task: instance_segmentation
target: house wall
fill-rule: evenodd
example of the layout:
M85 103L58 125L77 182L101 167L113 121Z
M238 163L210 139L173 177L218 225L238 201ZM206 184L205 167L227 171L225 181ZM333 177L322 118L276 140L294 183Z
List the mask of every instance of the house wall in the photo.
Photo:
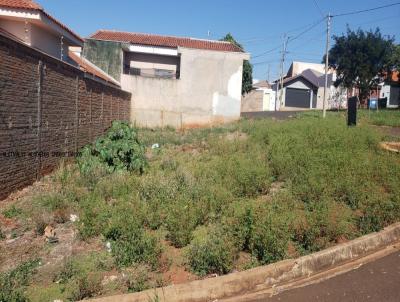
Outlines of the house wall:
M117 80L120 81L121 79L121 75L123 72L123 58L122 43L119 42L103 41L88 39L86 39L84 44L83 55L84 57Z
M31 46L39 49L52 56L56 58L61 59L61 47L62 45L63 51L63 59L67 58L68 52L68 47L73 45L68 43L67 39L63 39L63 44L61 45L61 36L58 36L48 31L43 28L33 24L31 27Z
M4 19L0 19L0 27L17 37L29 45L38 49L56 58L61 59L61 36L53 33L33 23L26 23L20 20ZM63 41L63 54L66 56L68 53L68 47L72 45L65 38Z
M153 127L169 125L175 127L194 127L235 120L240 118L241 100L241 88L243 61L247 56L242 53L221 52L195 49L179 48L181 58L180 79L171 79L149 78L138 76L121 74L121 87L132 93L131 120L142 126Z
M56 167L60 159L73 155L83 146L91 142L108 128L113 120L129 120L130 112L130 94L126 92L85 77L81 70L36 50L22 43L16 42L0 35L0 180L0 200L13 191L30 184L44 174Z
M4 28L3 29L17 37L26 43L30 45L31 43L31 24L29 23L25 24L24 22L7 19L0 19L0 28Z

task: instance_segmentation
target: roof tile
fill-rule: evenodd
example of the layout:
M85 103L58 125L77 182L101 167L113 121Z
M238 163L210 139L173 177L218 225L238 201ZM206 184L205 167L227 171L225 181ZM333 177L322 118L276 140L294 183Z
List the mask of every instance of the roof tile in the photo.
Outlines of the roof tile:
M181 47L210 50L233 52L243 52L243 50L230 42L211 40L206 40L183 37L166 36L150 34L138 33L124 32L104 30L99 30L88 38L92 39L125 42L135 44L154 46L169 47L176 48Z

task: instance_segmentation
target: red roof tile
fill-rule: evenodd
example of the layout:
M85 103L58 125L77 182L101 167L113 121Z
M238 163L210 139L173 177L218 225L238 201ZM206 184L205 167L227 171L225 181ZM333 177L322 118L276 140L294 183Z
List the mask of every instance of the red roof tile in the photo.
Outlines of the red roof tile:
M70 29L65 25L50 15L38 4L31 0L0 0L0 7L4 7L18 9L23 9L40 11L42 13L47 17L50 19L55 23L68 32L77 39L83 43L83 39L77 34Z
M0 6L8 7L10 8L25 9L29 9L42 10L42 7L33 1L29 0L0 0Z
M172 48L182 47L199 49L234 52L243 52L243 50L235 45L229 42L210 40L205 40L183 37L166 36L149 34L138 33L122 32L103 30L99 30L88 38L92 39L125 42L136 44L153 46L174 47Z

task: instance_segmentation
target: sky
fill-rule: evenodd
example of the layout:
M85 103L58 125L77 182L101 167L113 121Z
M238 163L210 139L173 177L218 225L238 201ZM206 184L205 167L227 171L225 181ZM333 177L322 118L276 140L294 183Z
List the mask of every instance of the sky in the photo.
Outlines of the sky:
M397 0L284 0L277 1L257 0L127 0L36 0L45 10L80 35L86 37L100 29L106 29L179 36L207 39L219 39L229 32L244 46L245 50L251 54L253 67L253 78L261 80L277 78L280 69L279 64L282 51L284 33L291 39L287 46L287 51L284 70L287 71L292 61L302 61L320 63L325 52L326 34L326 21L321 19L329 13L338 14L372 8L398 2ZM333 42L332 36L345 33L347 24L351 29L361 28L367 30L379 27L384 35L394 36L398 44L400 40L400 5L353 15L332 18L331 46Z

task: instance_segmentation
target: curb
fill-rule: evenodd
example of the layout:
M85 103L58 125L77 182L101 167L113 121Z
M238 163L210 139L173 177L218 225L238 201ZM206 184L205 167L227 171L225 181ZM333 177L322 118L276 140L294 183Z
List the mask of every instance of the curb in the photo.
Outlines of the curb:
M187 301L192 302L215 301L219 299L232 297L233 296L266 289L280 284L304 277L309 277L314 274L333 267L369 254L395 242L400 240L400 222L387 227L379 232L370 234L342 244L337 245L327 249L295 259L284 260L276 263L256 268L219 277L193 281L185 284L171 285L166 287L130 294L119 295L89 300L93 302L148 302L154 301L173 302L180 302Z

